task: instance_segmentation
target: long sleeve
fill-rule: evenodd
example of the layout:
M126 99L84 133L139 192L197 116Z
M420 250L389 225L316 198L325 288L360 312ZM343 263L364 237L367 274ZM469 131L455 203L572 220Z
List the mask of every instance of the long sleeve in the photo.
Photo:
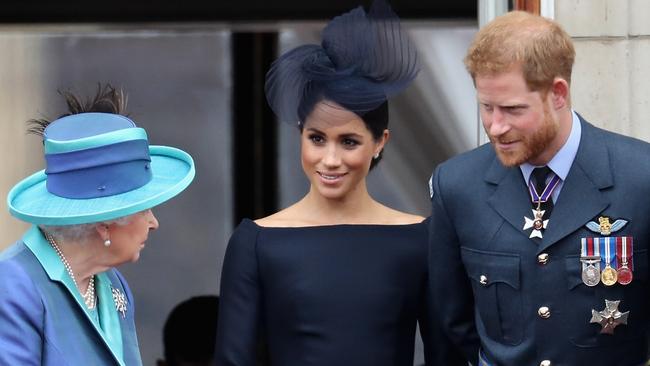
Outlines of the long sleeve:
M0 366L11 365L33 366L41 365L43 342L42 328L43 322L43 305L36 289L28 274L15 262L11 260L0 262Z
M475 365L478 355L480 343L476 329L474 315L474 303L471 285L464 269L460 253L460 243L444 203L444 190L440 189L441 169L438 166L432 178L432 212L429 235L429 284L431 291L431 301L434 312L441 323L450 340L460 348L468 359Z
M431 291L423 289L424 292L421 309L418 316L418 322L424 348L425 364L433 366L439 365L452 366L467 366L467 361L463 354L449 339L443 330L442 325L440 321L433 312L430 295Z
M260 312L260 288L256 249L258 229L253 222L246 220L240 224L231 237L226 252L222 270L219 313L216 349L216 363L220 366L254 366L256 362L256 346L258 335Z
M442 328L441 322L435 315L432 300L432 293L430 290L429 281L427 277L423 282L423 286L418 315L418 323L423 342L425 359L426 365L467 366L467 361L464 356L456 346L452 344ZM424 223L428 226L430 225L429 218ZM428 233L428 227L426 232Z

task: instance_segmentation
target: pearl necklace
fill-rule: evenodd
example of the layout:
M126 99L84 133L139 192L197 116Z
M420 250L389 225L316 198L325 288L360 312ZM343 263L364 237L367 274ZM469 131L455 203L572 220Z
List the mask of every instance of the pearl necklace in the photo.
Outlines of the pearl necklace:
M46 233L45 236L48 242L49 242L60 258L67 272L71 278L76 288L79 289L74 273L73 273L70 265L52 236ZM86 292L82 296L86 305L88 309L94 309L96 305L95 288L94 275L90 278Z

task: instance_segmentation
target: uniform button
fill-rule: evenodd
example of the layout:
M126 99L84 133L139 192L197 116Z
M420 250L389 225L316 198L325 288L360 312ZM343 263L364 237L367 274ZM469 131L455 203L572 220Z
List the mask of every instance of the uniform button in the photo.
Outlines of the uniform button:
M545 265L548 262L549 256L547 253L542 253L538 255L537 259L539 264Z
M480 284L485 286L486 284L487 286L488 280L487 276L483 275L481 275L479 280Z
M541 318L546 319L550 317L551 315L549 307L543 306L538 309L538 314ZM550 366L550 363L549 364Z
M544 360L540 362L540 366L550 366L552 365L550 360Z

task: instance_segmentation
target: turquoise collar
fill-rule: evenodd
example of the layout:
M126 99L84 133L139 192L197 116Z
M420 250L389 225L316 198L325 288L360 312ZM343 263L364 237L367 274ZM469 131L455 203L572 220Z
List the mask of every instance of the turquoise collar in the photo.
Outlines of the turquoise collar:
M74 297L79 307L83 310L87 317L111 351L120 365L124 365L122 335L119 317L112 295L112 283L105 272L96 275L96 292L98 299L96 310L98 314L98 320L86 306L80 293L65 268L61 260L56 252L45 238L38 227L34 225L24 234L22 239L26 246L36 257L52 281L63 283L70 295Z

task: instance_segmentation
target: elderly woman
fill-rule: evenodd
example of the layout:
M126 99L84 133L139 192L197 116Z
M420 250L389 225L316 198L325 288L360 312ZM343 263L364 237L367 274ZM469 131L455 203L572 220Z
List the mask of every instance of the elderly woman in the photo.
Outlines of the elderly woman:
M100 87L94 100L83 103L70 94L65 94L71 113L50 123L40 120L31 130L43 135L46 169L26 178L13 187L6 198L11 215L33 225L20 240L0 254L0 365L142 365L134 323L133 299L125 279L114 267L124 263L137 260L150 232L159 226L151 208L177 195L189 185L194 176L194 165L191 157L183 151L169 147L148 145L146 132L123 115L124 95L110 86Z

